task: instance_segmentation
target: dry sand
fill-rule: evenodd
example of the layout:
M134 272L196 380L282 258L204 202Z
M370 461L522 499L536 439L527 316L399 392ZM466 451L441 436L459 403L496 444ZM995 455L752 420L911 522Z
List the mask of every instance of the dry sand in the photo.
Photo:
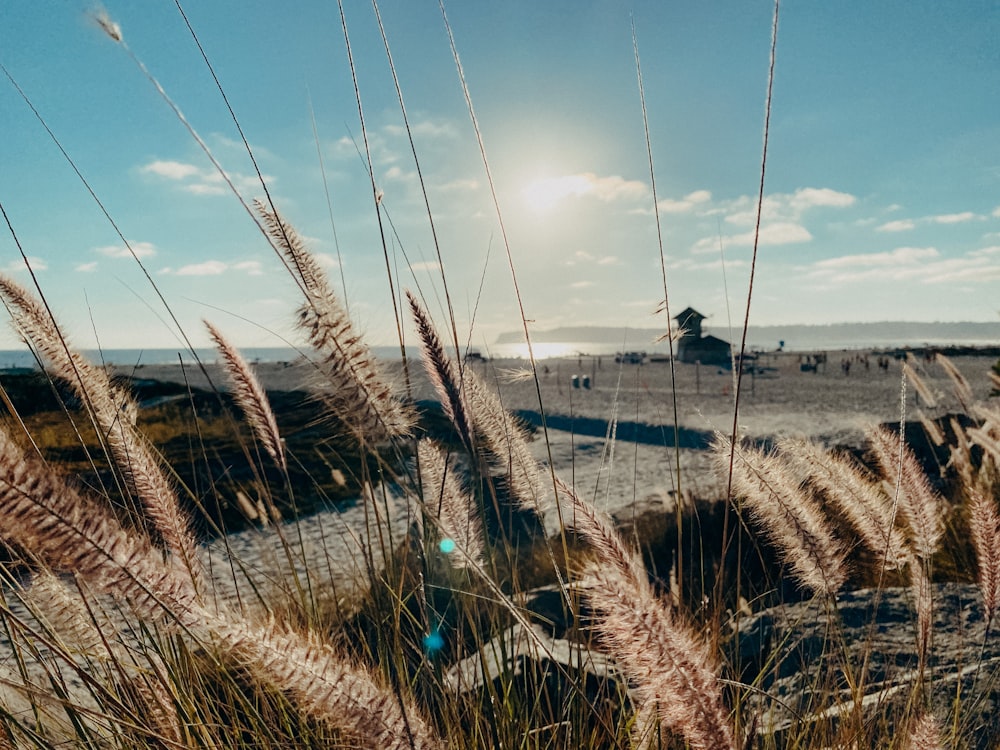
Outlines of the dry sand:
M681 491L702 498L718 497L717 480L704 447L714 431L732 432L734 380L732 372L716 367L680 363L656 362L639 365L616 365L612 357L586 357L539 361L538 390L524 360L473 362L469 366L497 388L505 405L539 426L543 410L549 430L536 430L535 456L553 465L563 478L572 480L580 493L611 512L636 501L669 502L677 490L677 467L680 462ZM741 435L766 439L801 436L826 444L860 446L867 424L900 421L901 412L912 421L920 410L931 417L961 410L951 381L940 365L920 359L913 364L938 399L933 407L917 397L911 385L902 396L901 361L890 358L887 371L878 366L879 355L867 352L831 352L815 372L801 371L807 357L793 352L762 355L756 363L761 372L744 376L741 388L738 428ZM267 389L302 389L315 379L315 369L304 363L264 363L257 366L257 373ZM988 373L996 358L969 356L952 360L969 381L976 398L986 399L991 389ZM132 373L138 377L203 385L208 382L200 371L172 366L145 366ZM410 362L410 391L415 400L437 400L418 362ZM400 362L384 365L401 386L406 380ZM212 380L223 388L226 381L216 365L207 366ZM673 450L675 395L681 450ZM851 360L850 374L843 373L842 360Z

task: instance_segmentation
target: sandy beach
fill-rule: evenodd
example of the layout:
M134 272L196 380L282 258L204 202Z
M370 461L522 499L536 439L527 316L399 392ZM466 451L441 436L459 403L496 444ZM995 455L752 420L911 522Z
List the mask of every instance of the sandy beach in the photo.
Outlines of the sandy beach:
M716 476L704 447L715 431L730 432L733 426L734 380L732 371L712 366L663 362L619 365L610 357L581 357L538 361L538 388L525 360L471 361L468 366L497 389L506 407L535 426L534 454L546 464L550 459L556 470L599 506L614 511L637 500L669 502L677 487L677 462L681 467L681 491L702 498L717 496ZM936 398L936 404L926 403L909 384L902 399L901 361L887 356L887 368L878 367L879 353L850 351L828 353L826 362L811 370L812 355L779 352L758 357L754 374L745 374L741 388L738 428L742 435L756 438L805 437L828 446L860 446L867 424L917 419L920 412L932 418L962 410L949 377L940 365L922 358L912 363ZM315 380L315 368L307 363L259 363L255 369L267 390L307 389ZM988 356L962 356L951 360L969 381L976 399L987 399L991 390L988 372L996 360ZM205 388L209 382L199 369L160 364L129 371L134 377L186 383ZM419 362L409 363L409 391L416 402L437 400ZM387 362L384 367L404 392L407 379L400 362ZM225 388L225 378L217 364L208 364L205 371L218 388ZM674 451L674 408L681 450Z
M731 430L734 398L733 372L715 366L663 362L617 365L610 356L538 360L540 397L526 360L499 360L469 363L476 373L494 385L511 411L540 412L553 416L640 423L673 428L675 396L678 425L697 431ZM757 362L758 374L744 374L740 397L739 431L752 437L804 436L830 444L859 444L866 423L900 420L901 409L901 362L891 357L886 370L877 367L878 353L849 351L828 353L826 363L809 372L801 369L807 355L779 353L761 355ZM914 367L937 397L934 405L916 397L913 387L907 387L905 406L907 418L915 418L918 409L932 417L960 408L951 382L941 365L920 359ZM267 390L308 389L316 380L314 367L301 363L260 363L254 369ZM195 366L149 365L117 370L135 377L207 387L210 381ZM976 399L988 398L991 388L988 373L997 358L988 356L961 356L951 360L969 381ZM418 362L409 363L409 392L416 401L437 399ZM408 390L400 362L389 362L384 365L402 393ZM218 364L208 363L205 369L217 388L226 389L226 381ZM845 359L852 363L847 375L841 365Z

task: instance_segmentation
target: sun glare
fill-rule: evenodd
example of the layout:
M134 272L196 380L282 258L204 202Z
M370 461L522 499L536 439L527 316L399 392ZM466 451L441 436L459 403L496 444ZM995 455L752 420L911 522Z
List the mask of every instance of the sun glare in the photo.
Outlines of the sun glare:
M538 213L545 213L550 211L569 197L582 195L590 191L592 187L584 175L570 175L559 177L539 178L526 185L521 192L527 206L532 210Z

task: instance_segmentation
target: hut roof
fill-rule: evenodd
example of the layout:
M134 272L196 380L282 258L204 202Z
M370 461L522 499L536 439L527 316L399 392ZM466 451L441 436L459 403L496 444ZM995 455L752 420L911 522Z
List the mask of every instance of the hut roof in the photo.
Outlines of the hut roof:
M693 318L699 320L703 320L707 317L690 307L688 307L676 315L674 319L683 324L685 322Z

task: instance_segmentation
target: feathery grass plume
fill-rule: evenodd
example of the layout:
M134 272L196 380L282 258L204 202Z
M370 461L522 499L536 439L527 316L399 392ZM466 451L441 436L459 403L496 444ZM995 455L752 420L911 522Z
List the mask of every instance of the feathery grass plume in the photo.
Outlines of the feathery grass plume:
M113 655L109 650L109 645L116 637L115 627L111 622L101 621L99 625L95 622L89 609L81 597L80 592L71 588L49 569L43 568L32 575L31 586L24 591L24 599L32 611L40 614L70 650L98 659L111 659Z
M910 528L913 546L918 555L925 560L933 557L944 531L945 504L940 495L932 490L916 458L903 441L901 436L897 436L884 427L877 426L867 429L866 435L882 476L890 486L894 487L899 507Z
M199 598L187 570L177 558L164 559L148 540L134 531L126 531L107 509L62 483L39 458L25 455L5 431L0 432L0 537L55 571L76 574L98 590L125 599L141 614L157 617L165 609L175 614L191 610Z
M614 526L612 519L592 505L579 497L574 488L557 476L556 483L558 498L562 511L561 516L564 522L582 536L601 557L602 561L615 567L627 577L639 581L645 581L649 578L640 554L630 546Z
M604 642L632 683L643 725L648 726L648 712L655 711L662 729L679 735L694 749L717 750L736 747L729 721L729 712L724 703L717 669L713 663L708 645L688 626L678 620L656 596L646 579L639 580L616 565L595 564L588 570L587 600L595 615L595 626Z
M964 411L969 412L974 402L974 398L972 388L968 380L958 369L952 360L941 353L935 354L935 360L944 370L953 383L953 387L957 398Z
M264 448L283 472L288 470L282 441L276 419L265 391L256 376L240 353L223 335L217 328L207 321L203 321L223 360L225 368L233 387L233 397L244 414Z
M450 464L444 451L437 443L429 439L421 439L418 444L418 456L424 508L435 520L441 539L442 552L452 546L460 554L449 557L455 567L463 568L480 563L484 556L484 550L482 521L470 495L461 487L454 469Z
M397 695L379 686L366 671L347 665L329 649L303 635L282 633L240 622L227 613L203 607L189 577L174 558L165 559L143 537L127 532L106 509L61 483L37 457L25 455L5 432L0 431L0 538L32 554L37 560L57 571L73 572L98 591L126 600L139 617L151 619L168 615L192 635L213 639L222 651L276 686L295 695L304 710L379 747L411 747L408 737L413 736L413 747L432 748L443 747L415 710Z
M924 713L912 723L903 746L905 750L942 750L943 746L941 741L939 724L933 714Z
M935 446L939 447L945 444L945 436L936 422L928 417L922 410L919 410L916 415L929 439Z
M933 630L933 598L931 582L926 572L924 561L914 560L909 567L911 588L914 600L914 605L917 616L917 645L918 669L922 679L927 664Z
M464 446L471 456L477 455L480 445L490 455L494 464L506 476L511 495L522 507L540 513L544 512L546 492L538 470L538 463L530 451L525 430L505 408L492 390L469 368L465 368L460 375L456 363L447 356L444 346L431 320L415 296L408 291L407 296L417 327L425 368L446 413L458 432Z
M227 652L258 676L294 696L299 704L312 715L327 722L362 747L408 750L443 750L445 744L408 699L381 684L365 669L355 666L310 634L281 632L274 627L258 627L220 621L208 625L217 627L216 636Z
M95 367L81 355L70 347L48 309L15 281L0 274L0 295L7 306L20 335L44 358L57 376L67 381L90 410L98 428L110 448L111 456L124 476L131 490L140 499L155 527L170 551L181 559L195 581L200 580L200 566L195 551L195 539L188 520L180 507L174 487L168 479L148 442L135 428L134 420L135 404L123 390L114 386L104 370Z
M979 486L982 481L987 479L989 472L982 472L978 470L972 459L971 444L969 437L957 418L953 416L949 420L954 442L949 448L949 466L957 473L962 487L970 488Z
M527 433L521 423L505 409L497 395L470 369L465 369L465 382L471 419L477 435L507 478L511 495L525 508L534 510L541 515L546 509L546 499L549 495L539 470L539 465L528 447Z
M90 15L93 20L107 36L117 43L123 42L123 37L120 25L111 19L107 12L104 8L99 8Z
M773 452L736 446L733 453L729 439L718 434L712 448L721 471L729 472L731 451L734 456L731 479L734 495L743 498L744 505L772 542L782 553L794 576L801 584L816 593L833 596L846 580L845 549L835 537L815 498L795 475L788 461Z
M166 666L161 658L155 651L147 649L141 653L148 666L142 667L131 646L125 644L118 636L118 626L86 604L81 591L68 585L48 569L43 569L32 576L31 586L25 591L25 600L37 618L42 616L52 627L61 641L73 652L85 655L89 659L113 664L112 677L136 698L146 720L147 726L169 742L180 743L182 738L181 723L168 687L170 683Z
M779 443L779 450L829 501L836 505L853 527L866 547L883 560L889 570L903 569L912 557L900 529L895 522L891 500L877 483L868 478L859 466L845 454L826 451L812 442L804 440L787 440Z
M143 713L145 727L154 732L156 738L168 746L182 746L184 734L183 725L175 704L175 700L169 688L170 682L168 669L162 659L153 651L147 654L151 667L143 673L127 677L123 686L134 694Z
M396 437L407 437L412 431L416 419L413 410L398 399L381 372L377 361L352 324L347 313L335 294L325 274L296 231L281 216L262 201L256 199L255 206L274 245L283 255L287 266L300 284L306 298L298 313L298 325L305 333L310 344L323 358L323 370L330 391L322 396L328 407L354 431L356 437L366 442L381 442Z
M672 615L668 605L656 596L648 580L648 575L639 554L628 546L608 516L581 499L569 485L557 478L558 501L564 506L562 515L565 522L581 534L600 556L600 561L588 568L586 596L595 614L595 628L635 686L639 702L633 737L649 735L658 717L662 728L680 735L695 748L735 748L717 673L707 645L689 628Z
M991 457L996 464L1000 465L1000 414L984 411L980 414L981 424L977 427L970 427L966 433L969 439Z
M1000 606L1000 518L995 501L984 493L972 489L970 507L970 528L977 557L977 578L982 595L986 622L991 623Z
M428 376L438 395L446 415L453 424L464 447L471 457L476 455L474 431L461 379L455 362L448 357L444 346L430 318L414 294L407 289L407 298L417 329L424 366Z
M936 397L929 387L926 382L917 372L912 363L915 362L912 354L908 353L907 359L903 361L902 368L904 374L907 379L913 386L916 392L924 401L924 405L928 407L934 407L937 403Z

